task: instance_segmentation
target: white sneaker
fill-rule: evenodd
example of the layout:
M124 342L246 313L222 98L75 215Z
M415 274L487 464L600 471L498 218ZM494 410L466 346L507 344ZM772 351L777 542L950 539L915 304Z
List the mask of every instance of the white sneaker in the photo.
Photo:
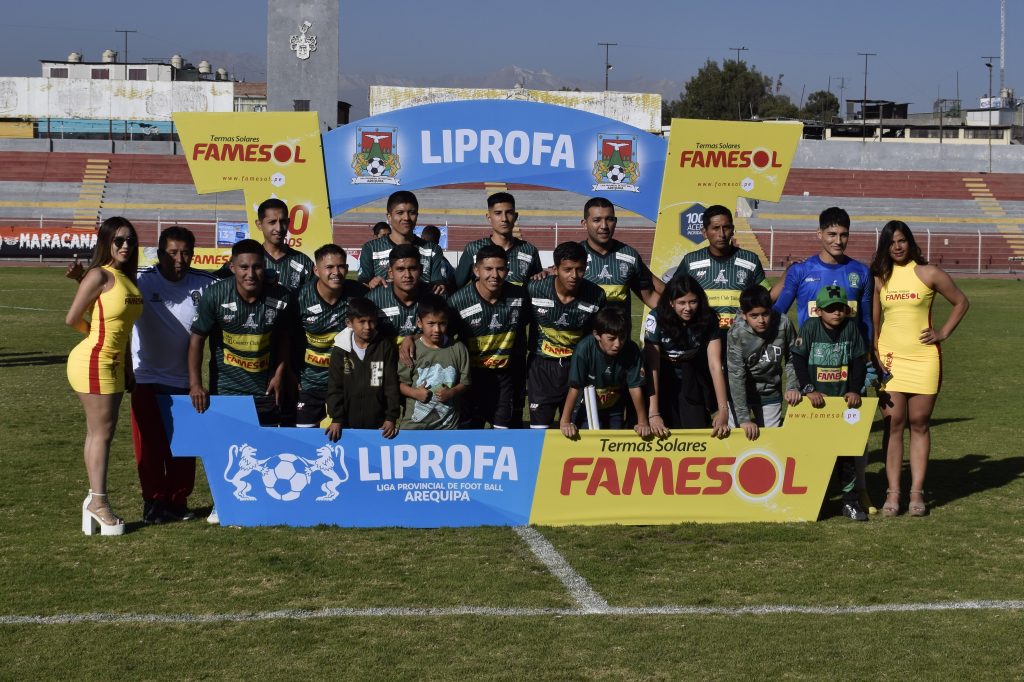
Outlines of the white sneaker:
M209 524L219 525L219 517L215 508L211 510L211 511L206 520Z

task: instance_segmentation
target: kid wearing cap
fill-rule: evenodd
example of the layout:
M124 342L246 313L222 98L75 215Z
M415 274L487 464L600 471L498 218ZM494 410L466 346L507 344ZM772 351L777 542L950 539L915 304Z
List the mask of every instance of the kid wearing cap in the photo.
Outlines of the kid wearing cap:
M824 407L826 396L843 397L850 408L859 407L861 403L860 388L865 381L867 348L848 303L846 290L841 286L832 284L820 288L815 299L818 316L809 318L800 329L798 341L793 350L793 364L802 392L815 408ZM855 458L844 457L839 460L840 482L843 498L842 514L854 521L867 521L867 516L860 503Z

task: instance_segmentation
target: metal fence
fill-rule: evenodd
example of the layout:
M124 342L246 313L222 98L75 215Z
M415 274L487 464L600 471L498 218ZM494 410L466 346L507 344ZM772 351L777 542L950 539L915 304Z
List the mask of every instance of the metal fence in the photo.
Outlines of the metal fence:
M1024 238L1021 247L1017 248L1001 233L980 231L935 232L927 228L915 234L925 258L949 271L980 274L987 273L1012 273L1024 271ZM821 250L815 230L783 230L769 227L751 230L766 258L766 269L779 271L795 260L802 259ZM158 217L133 220L143 244L155 246L160 230L171 225L180 225L191 229L196 235L198 247L214 247L217 221L200 219L187 220ZM585 238L585 230L577 223L553 223L545 225L522 225L520 229L523 238L535 244L543 251L550 251L560 242ZM348 250L357 249L371 238L370 222L333 221L333 240ZM465 244L488 234L490 228L482 222L474 225L438 223L447 227L449 252L459 252ZM871 231L853 230L847 252L852 257L865 262L870 261L876 249L880 232L877 228ZM638 250L646 260L650 261L654 232L652 227L620 227L617 236ZM53 219L41 215L33 218L0 218L0 227L37 228L50 230L71 228L71 219ZM751 248L749 238L742 233L737 238L739 245Z

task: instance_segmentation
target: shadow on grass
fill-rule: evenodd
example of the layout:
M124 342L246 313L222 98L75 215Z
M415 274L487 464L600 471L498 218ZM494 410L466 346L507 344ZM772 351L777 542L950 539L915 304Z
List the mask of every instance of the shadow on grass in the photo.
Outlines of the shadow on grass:
M1024 456L1012 457L993 457L981 454L967 454L955 459L933 459L929 461L926 482L926 496L929 506L940 507L953 501L988 490L1002 487L1024 475ZM884 499L884 490L888 487L884 470L866 474L867 487L873 499ZM909 462L905 460L901 477L904 499L910 482ZM869 453L869 461L883 461L884 457L879 449Z
M67 361L67 354L61 354L55 355L36 352L21 352L19 353L0 353L0 368L6 368L30 366L44 366L60 364L65 364Z
M931 420L930 425L933 428L948 424L953 424L961 422L972 421L974 417L952 417L948 418L935 418ZM878 419L872 423L871 432L876 433L881 433L884 428L884 419Z

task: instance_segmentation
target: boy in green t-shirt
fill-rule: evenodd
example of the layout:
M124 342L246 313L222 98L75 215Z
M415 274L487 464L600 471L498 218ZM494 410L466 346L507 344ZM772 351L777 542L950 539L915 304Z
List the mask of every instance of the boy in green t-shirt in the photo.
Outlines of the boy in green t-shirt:
M621 307L602 308L594 317L593 333L580 340L573 353L569 373L569 389L561 414L560 429L566 437L572 438L578 435L578 426L587 425L585 415L578 410L582 402L582 392L588 385L596 388L600 426L610 429L624 429L626 403L622 394L628 393L637 417L636 433L643 437L651 435L643 389L645 379L642 354L636 343L629 339L629 320Z
M448 307L444 299L435 294L426 294L418 302L417 321L422 334L416 341L414 366L399 365L400 393L407 399L402 425L402 429L457 429L460 421L459 397L471 385L469 352L461 342L451 340L446 334L448 325Z
M864 383L866 372L866 345L851 312L845 288L838 285L827 285L818 290L815 301L819 315L809 318L801 328L798 340L792 350L794 370L803 393L815 409L825 406L825 396L842 396L851 409L861 406L860 388ZM843 501L842 514L853 521L867 521L868 517L860 504L855 457L841 457L838 464Z

